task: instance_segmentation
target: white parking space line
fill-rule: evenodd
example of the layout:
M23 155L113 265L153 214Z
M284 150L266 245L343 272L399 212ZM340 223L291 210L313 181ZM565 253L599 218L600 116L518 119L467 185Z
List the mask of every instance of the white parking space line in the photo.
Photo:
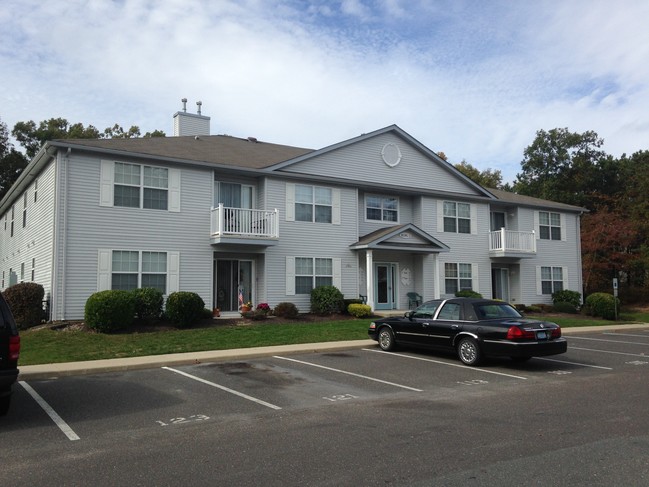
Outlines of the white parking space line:
M647 346L649 344L645 343L632 342L626 341L611 340L594 338L582 337L571 336L570 335L569 340L577 339L578 340L584 340L595 341L611 343L624 344Z
M618 336L632 337L649 338L649 335L645 334L646 335L630 334L618 333L604 332L603 335Z
M381 350L367 349L363 349L361 350L372 352L385 354L390 356L394 356L434 363L449 366L466 369L468 370L503 376L518 379L527 380L527 377L518 376L494 371L458 364L441 361L434 360L425 358L390 352L386 352Z
M311 366L331 371L348 375L360 378L393 386L417 392L424 392L420 389L414 388L409 386L398 384L391 382L355 373L308 362L298 360L286 357L274 356L274 358L293 362Z
M637 354L629 353L613 351L583 348L571 346L569 350L578 350L596 352L601 353L605 353L621 355L628 356L636 357L649 358L649 355L643 354L645 353Z
M534 357L539 360L540 360L553 362L579 366L586 367L601 369L608 370L613 370L613 368L601 366L572 362L559 360L555 359L551 359L543 357ZM572 350L575 347L571 347Z
M72 441L81 439L58 414L54 410L30 385L23 381L19 381L19 383L32 397L42 408L65 435Z
M162 369L168 370L189 378L208 385L256 403L267 407L276 410L283 409L280 407L275 405L253 397L226 387L179 370L164 366Z

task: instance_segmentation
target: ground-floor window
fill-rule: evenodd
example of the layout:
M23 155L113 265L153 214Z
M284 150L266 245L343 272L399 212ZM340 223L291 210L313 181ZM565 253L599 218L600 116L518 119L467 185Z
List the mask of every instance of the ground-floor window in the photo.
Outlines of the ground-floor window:
M562 267L541 267L541 284L542 294L546 295L550 295L555 292L563 290L563 271Z
M112 253L112 262L111 289L130 290L146 287L151 287L160 290L163 294L167 293L166 285L167 279L167 252L132 251L114 250Z
M445 263L445 293L453 295L458 291L463 290L471 290L473 282L472 264L468 263Z
M295 257L295 294L310 294L311 290L316 287L328 285L333 285L333 259L329 258L315 258Z

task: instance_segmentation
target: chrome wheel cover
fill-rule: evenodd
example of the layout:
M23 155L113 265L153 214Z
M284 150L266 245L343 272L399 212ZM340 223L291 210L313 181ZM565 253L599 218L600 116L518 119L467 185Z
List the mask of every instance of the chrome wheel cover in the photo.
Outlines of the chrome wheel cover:
M379 344L382 349L388 349L392 344L392 338L389 330L388 330L383 329L379 334Z
M460 346L459 352L461 360L465 363L471 364L476 361L477 355L477 349L475 344L469 340L464 340Z

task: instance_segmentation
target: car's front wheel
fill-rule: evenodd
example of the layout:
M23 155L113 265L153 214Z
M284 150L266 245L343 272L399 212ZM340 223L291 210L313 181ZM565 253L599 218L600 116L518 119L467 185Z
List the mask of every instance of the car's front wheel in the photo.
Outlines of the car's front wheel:
M482 353L476 340L470 337L463 337L459 342L457 347L457 351L459 359L466 365L473 366L477 365L481 362L482 358Z
M394 335L391 329L387 327L382 327L379 331L378 339L378 343L381 349L385 351L393 351L396 345L395 342Z

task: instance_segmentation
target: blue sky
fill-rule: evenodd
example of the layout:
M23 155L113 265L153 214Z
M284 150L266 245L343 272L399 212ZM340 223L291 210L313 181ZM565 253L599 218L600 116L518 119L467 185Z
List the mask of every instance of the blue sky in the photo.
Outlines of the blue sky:
M481 169L500 169L506 181L512 181L519 171L524 149L532 143L537 130L565 127L574 132L593 130L605 140L604 150L615 156L649 148L649 0L511 0L507 1L427 0L137 0L3 0L0 4L0 119L11 129L16 122L60 117L98 127L138 125L143 132L160 129L172 135L172 115L181 108L180 98L187 97L189 112L202 100L202 113L211 117L212 134L227 134L316 149L395 123L431 149L444 152L453 164L464 160Z

